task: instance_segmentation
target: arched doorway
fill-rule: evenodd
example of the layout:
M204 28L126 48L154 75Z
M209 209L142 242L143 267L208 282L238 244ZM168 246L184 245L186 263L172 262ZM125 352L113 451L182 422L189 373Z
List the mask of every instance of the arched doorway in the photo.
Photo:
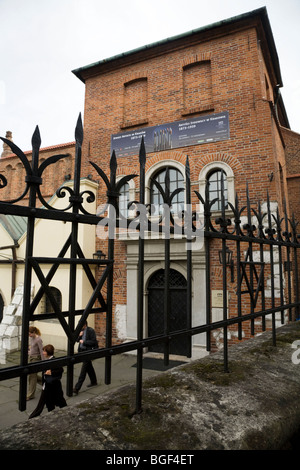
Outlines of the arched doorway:
M54 310L53 306L48 297L46 294L44 294L41 303L41 313L50 313L54 312ZM50 286L49 289L51 292L60 310L62 307L62 295L60 291L60 290L55 287Z
M164 281L165 273L163 269L160 269L151 276L148 286L148 337L163 334L164 330ZM186 280L183 275L174 269L170 269L170 301L171 305L170 312L170 332L177 331L186 328L187 324L186 291ZM188 349L187 350L188 343L186 338L173 339L170 343L170 354L179 355L187 355ZM164 344L158 344L149 347L149 351L162 353L164 348Z

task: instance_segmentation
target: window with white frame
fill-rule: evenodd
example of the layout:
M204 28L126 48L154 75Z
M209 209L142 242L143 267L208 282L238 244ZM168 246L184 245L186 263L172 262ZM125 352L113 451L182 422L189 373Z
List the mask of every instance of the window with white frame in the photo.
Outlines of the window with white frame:
M153 215L157 215L162 213L164 201L163 202L163 197L156 185L151 180L150 187L150 203L155 207L155 211ZM177 169L173 167L169 167L170 195L174 191L179 188L184 188L184 178L182 173ZM177 193L172 200L171 210L173 214L177 214L184 209L184 191L180 191L182 192ZM165 192L166 186L165 179L166 177L166 166L156 172L151 178L159 183Z
M209 183L208 187L209 201L217 200L211 206L212 211L221 211L221 195L224 194L225 208L228 209L228 202L234 205L234 174L232 168L227 163L219 161L214 161L204 166L199 175L199 191L204 200L205 198L205 192L206 184Z
M215 169L210 172L207 177L209 201L212 203L211 208L212 211L222 210L222 195L224 198L224 207L227 209L228 205L227 176L224 170L220 169Z
M133 214L133 207L132 209L128 208L128 203L135 200L135 186L134 179L132 179L120 187L119 192L119 211L121 215L125 218L131 217ZM120 176L116 177L118 182L124 175Z
M119 201L119 210L121 215L126 218L128 217L128 213L129 193L129 185L130 184L126 183L120 188L119 194L120 192Z

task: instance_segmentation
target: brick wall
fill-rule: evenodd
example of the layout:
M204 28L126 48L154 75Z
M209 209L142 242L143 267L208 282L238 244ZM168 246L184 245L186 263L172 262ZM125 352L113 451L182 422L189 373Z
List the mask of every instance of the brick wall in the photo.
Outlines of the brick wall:
M66 144L58 145L51 147L40 149L39 160L39 165L45 160L52 155L65 154L65 158L52 165L48 166L43 173L42 177L43 181L41 188L43 197L46 201L52 197L55 192L65 180L73 178L73 173L75 150L75 143L68 143ZM22 163L16 155L11 153L0 158L0 174L4 175L8 182L7 186L0 191L0 200L12 200L20 197L25 189L25 171ZM28 205L28 194L17 204ZM31 164L32 153L29 151L24 151L25 154ZM15 142L16 146L19 143Z
M269 181L268 175L274 168L274 142L277 133L270 110L265 82L261 82L260 75L265 73L265 66L262 61L255 27L246 30L229 34L223 37L193 45L184 44L180 49L164 54L158 49L154 57L142 60L135 64L123 65L113 70L103 71L99 75L86 78L86 87L84 153L87 157L83 164L91 171L88 160L92 159L108 170L110 151L110 135L121 131L176 121L192 116L216 112L229 111L230 129L230 140L223 142L185 148L168 154L167 151L152 155L148 155L148 159L183 158L188 154L191 162L192 180L197 182L201 168L208 159L218 159L220 155L226 154L232 165L239 168L235 183L237 191L245 190L247 180L251 192L256 198L264 199L268 188L271 198L276 199L276 184ZM142 123L135 126L124 126L128 112L126 98L128 82L136 77L143 77L143 82L147 89L147 116L144 104L143 117L137 115L136 121ZM190 95L183 89L187 70L193 70L194 75L198 76L200 88L190 88ZM138 157L127 159L123 157L118 160L119 167L137 169ZM205 65L207 74L207 64L209 64L210 75L209 79L201 77L200 69ZM207 87L201 88L201 80L206 80ZM280 154L282 143L275 142ZM253 171L258 165L260 172ZM204 103L200 113L201 103ZM209 100L209 107L205 104ZM131 117L131 124L135 120Z
M289 202L290 216L294 215L295 219L299 222L300 218L300 148L300 135L288 129L282 129L286 145L285 149L286 161L286 165L287 185L289 197ZM298 277L300 280L300 257L298 253ZM300 299L300 290L298 293Z

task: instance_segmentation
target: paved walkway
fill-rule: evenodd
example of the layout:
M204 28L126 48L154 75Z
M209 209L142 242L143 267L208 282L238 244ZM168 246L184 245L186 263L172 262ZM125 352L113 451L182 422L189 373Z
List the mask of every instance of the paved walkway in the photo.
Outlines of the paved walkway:
M65 393L66 373L66 367L62 380L63 389L68 406L71 406L77 403L129 383L135 383L136 379L136 356L130 354L124 355L112 356L112 377L110 385L104 385L105 359L98 359L93 361L98 381L98 386L87 388L90 379L87 377L78 395L77 396L67 397ZM36 397L27 402L27 409L22 412L18 410L19 390L19 378L0 381L0 429L5 429L22 422L26 421L31 413L35 408L38 402L41 390L41 386L37 385ZM155 375L167 369L163 364L163 359L154 358L150 356L144 358L143 378ZM76 364L74 370L74 384L80 372L81 364ZM170 367L178 365L179 361L170 361ZM0 368L7 367L11 364L1 363ZM47 408L45 408L42 414L48 414ZM60 355L56 354L57 358Z

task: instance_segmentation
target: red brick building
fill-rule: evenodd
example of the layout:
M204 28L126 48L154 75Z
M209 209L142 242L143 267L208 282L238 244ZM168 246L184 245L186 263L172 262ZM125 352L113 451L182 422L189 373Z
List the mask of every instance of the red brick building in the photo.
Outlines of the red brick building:
M296 133L289 129L284 128L282 132L284 139L285 144L286 168L287 187L288 189L290 209L294 212L296 220L300 220L300 210L299 206L300 190L300 167L299 163L300 155L300 135Z
M299 174L299 165L292 166L293 156L299 147L299 136L291 132L280 92L283 85L276 48L266 10L262 8L258 10L131 51L98 62L73 71L83 81L86 89L84 142L85 166L91 160L96 161L104 170L109 171L109 159L112 149L110 136L146 135L148 129L162 128L167 129L186 124L192 126L205 119L225 119L228 133L194 142L184 138L172 148L148 148L146 168L146 202L152 202L150 177L155 177L169 164L184 180L184 165L188 154L191 168L192 189L203 193L206 179L217 180L220 169L226 172L228 201L234 202L236 192L245 203L246 187L247 183L252 202L265 202L268 192L271 201L281 209L284 199L295 208L297 201L289 200L288 185L293 185L292 173ZM116 284L115 301L127 319L126 339L133 337L136 312L134 289L136 282L136 252L132 241L119 242L118 270L121 274ZM150 328L151 318L151 282L162 261L159 246L148 244L145 266L145 292L146 330ZM204 321L203 292L205 266L202 252L194 255L193 290L193 309L197 318ZM138 155L116 146L119 176L138 171ZM185 276L180 247L175 247L172 256L173 268ZM220 266L216 260L213 266L216 289ZM127 189L132 200L139 188L133 186ZM98 198L101 203L101 187ZM218 318L218 306L214 311ZM198 290L200 299L195 298Z
M266 9L257 10L204 27L79 68L73 72L85 84L84 138L83 149L83 174L99 181L99 177L89 162L96 162L108 175L111 152L115 150L118 164L117 177L139 172L138 151L141 135L146 136L146 202L159 203L159 198L154 189L150 178L163 178L166 166L171 168L174 187L184 185L186 156L189 155L192 189L204 194L205 183L209 179L216 192L210 196L219 196L221 171L226 173L227 201L234 203L235 193L239 195L241 204L245 204L247 184L252 203L265 202L268 193L272 204L282 210L284 199L289 210L300 216L298 208L300 167L298 163L300 136L291 131L280 92L283 85L277 53ZM137 296L137 242L127 236L116 243L114 302L114 337L117 342L136 338ZM144 277L145 335L156 334L160 315L159 283L163 267L162 240L149 240L145 247ZM202 248L193 254L193 279L192 296L194 324L205 324L205 254ZM171 265L174 284L173 296L178 315L185 317L184 306L181 301L186 279L184 240L171 240ZM214 291L212 310L213 319L218 319L222 312L218 300L221 267L216 257L212 262L212 280ZM122 203L137 199L139 192L138 181L133 180L121 190ZM199 335L193 339L193 354L201 353L206 339ZM100 339L105 333L103 316L98 316L94 323ZM106 188L99 182L98 204L103 204L106 199ZM99 235L96 239L96 247L106 251L105 241ZM234 283L230 286L229 303L234 311ZM2 171L4 162L12 161L10 156L0 161ZM219 344L222 338L215 336L215 345ZM217 215L220 207L216 204L213 211ZM50 194L56 188L48 186ZM179 347L174 353L183 354ZM64 169L63 173L69 174L69 169ZM232 332L232 341L237 336Z
M50 199L58 188L66 181L73 177L73 172L75 152L75 142L71 142L63 144L47 147L40 149L39 162L41 163L52 155L64 154L66 157L58 162L55 168L50 165L43 175L42 195L46 201ZM12 154L10 149L7 144L4 144L0 160L0 174L4 175L9 184L2 189L1 194L1 200L14 200L20 197L25 189L24 182L25 171L22 163L16 155ZM23 199L17 203L25 205L28 203L28 193ZM24 151L25 154L29 161L31 160L32 151ZM6 134L6 138L13 141L13 135L9 130Z

